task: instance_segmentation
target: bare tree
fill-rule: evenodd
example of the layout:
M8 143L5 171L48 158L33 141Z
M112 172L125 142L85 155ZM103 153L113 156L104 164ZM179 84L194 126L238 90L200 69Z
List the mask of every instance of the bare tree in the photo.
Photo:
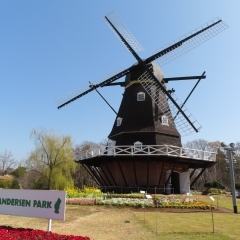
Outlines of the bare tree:
M240 181L240 142L236 142L235 145L235 150L233 154L234 154L234 171L235 181L239 183Z
M81 163L79 160L75 173L73 173L74 182L75 186L79 188L83 188L85 186L94 187L98 186L97 185L95 181L90 174L86 169ZM93 142L87 141L85 141L80 144L76 146L73 150L73 151L76 156L76 160L78 155L78 154L83 151L85 151L91 148L93 148L99 146L99 145ZM103 145L104 144L105 146L106 142L107 141L103 141L99 144Z
M184 147L190 148L193 149L205 150L206 147L208 142L205 140L201 139L197 139L197 140L190 141L185 144L184 143Z
M208 142L208 151L217 152L218 152L218 150L221 146L221 142L219 141L215 141L213 142Z
M7 170L14 167L16 163L16 161L13 157L13 154L9 151L5 150L5 152L4 153L0 153L0 170L3 175L5 174Z
M224 153L219 150L221 144L220 141L209 142L205 140L201 139L197 139L186 143L184 146L185 147L193 149L196 149L204 151L216 152L217 153L216 160L216 164L210 168L207 168L201 176L195 185L196 185L198 189L202 189L202 191L204 187L204 183L209 182L207 181L219 180L225 184L227 184L226 173L226 164L225 160ZM200 169L195 173L197 174L201 171Z
M240 156L240 142L236 142L235 145L235 151L234 151L237 156Z
M216 141L210 142L202 139L198 139L196 140L190 141L183 145L185 146L183 147L195 149L206 151L208 151L217 152L218 150L221 146L221 142L220 141ZM240 142L239 144L239 150L240 148Z

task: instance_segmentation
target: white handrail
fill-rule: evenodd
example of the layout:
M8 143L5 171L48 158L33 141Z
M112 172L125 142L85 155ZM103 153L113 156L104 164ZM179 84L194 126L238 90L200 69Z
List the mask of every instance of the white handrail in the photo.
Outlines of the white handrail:
M106 146L99 146L90 148L87 150L81 152L77 155L77 159L78 161L99 156L114 156L119 155L123 156L134 155L159 155L180 157L185 158L189 158L199 160L212 161L216 162L216 152L212 152L194 149L180 147L169 145L142 145L142 149L141 151L137 150L136 152L134 146L130 145L120 146L112 146L110 147Z

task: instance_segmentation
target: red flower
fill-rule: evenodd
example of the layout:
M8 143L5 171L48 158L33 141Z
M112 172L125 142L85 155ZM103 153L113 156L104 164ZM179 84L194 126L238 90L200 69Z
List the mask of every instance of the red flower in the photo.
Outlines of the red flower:
M50 232L46 232L41 230L37 230L26 228L14 228L7 226L1 226L0 229L0 240L6 239L17 240L32 240L36 239L53 240L90 240L90 238L88 237L77 236L69 235L62 235Z

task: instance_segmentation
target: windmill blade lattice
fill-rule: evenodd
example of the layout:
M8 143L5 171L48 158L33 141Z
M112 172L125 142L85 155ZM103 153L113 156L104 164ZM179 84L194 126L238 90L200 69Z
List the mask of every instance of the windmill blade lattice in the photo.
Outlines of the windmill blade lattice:
M112 12L106 16L105 15L105 19L107 23L109 26L125 46L128 48L126 45L115 31L113 27L110 24L107 19L109 19L114 26L120 33L132 48L135 52L139 52L144 50L144 49L141 45L136 39L130 31L118 16L115 12Z
M170 123L175 126L182 137L196 132L194 129L189 123L183 115L171 100L167 98L166 94L161 90L160 86L156 84L156 83L150 74L146 71L138 78L139 83L140 83L158 107L162 113L162 115L163 115L167 116ZM197 130L198 131L200 130L201 126L198 122L188 110L187 110L185 106L182 110L187 117ZM171 96L175 101L178 105L180 108L182 104L180 100L173 94L171 94Z
M76 96L80 96L78 98L85 95L86 94L93 90L94 89L89 88L89 85L84 87L76 89L75 90L64 94L56 98L56 103L59 109L60 108L64 106L69 103L70 103L71 99L73 101L77 99Z
M61 96L56 99L56 101L58 108L59 109L68 104L85 95L94 90L95 89L88 86L90 85L83 87L70 92ZM131 67L127 69L121 69L114 73L109 75L97 82L92 82L92 86L93 85L96 87L94 88L102 87L105 85L110 83L124 76L130 71Z
M216 18L211 21L205 24L189 33L178 39L171 44L168 44L168 46L165 46L162 51L160 51L147 59L146 60L145 62L147 63L157 59L158 65L162 66L170 62L184 54L189 51L195 48L218 34L227 28L228 28L228 25L218 18Z

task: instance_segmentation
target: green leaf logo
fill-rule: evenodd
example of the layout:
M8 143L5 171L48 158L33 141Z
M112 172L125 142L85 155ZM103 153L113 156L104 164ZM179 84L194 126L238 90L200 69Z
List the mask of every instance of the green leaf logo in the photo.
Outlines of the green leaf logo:
M54 205L54 210L55 208L54 213L59 214L59 211L61 203L62 202L60 198L58 198Z

